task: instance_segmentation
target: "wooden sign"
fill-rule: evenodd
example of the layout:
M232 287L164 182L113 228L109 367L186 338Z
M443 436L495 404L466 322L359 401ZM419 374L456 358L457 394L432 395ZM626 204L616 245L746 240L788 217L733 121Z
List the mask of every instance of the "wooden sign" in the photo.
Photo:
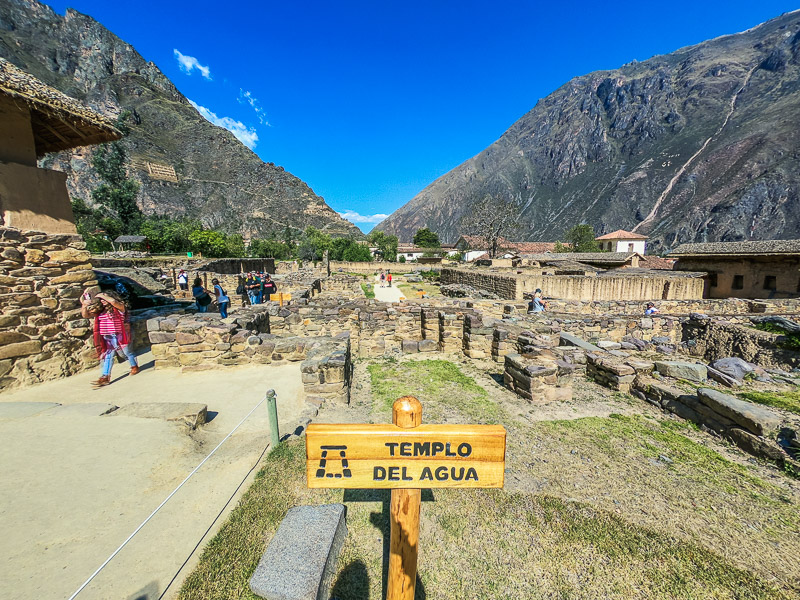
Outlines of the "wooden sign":
M503 487L506 431L501 425L422 425L409 429L387 424L309 424L306 436L308 488L418 488L467 487L494 488Z
M414 397L406 396L393 403L393 425L348 424L310 424L306 432L307 478L309 488L391 488L389 565L386 600L413 600L415 593L421 493L421 488L472 488L503 487L504 476L506 431L501 425L422 425L422 404Z

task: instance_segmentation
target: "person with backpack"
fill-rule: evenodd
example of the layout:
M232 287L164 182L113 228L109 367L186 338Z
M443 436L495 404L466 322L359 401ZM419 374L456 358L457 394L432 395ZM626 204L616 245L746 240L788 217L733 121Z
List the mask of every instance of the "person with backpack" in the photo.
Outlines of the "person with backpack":
M114 357L117 353L128 358L131 367L129 375L135 375L139 373L138 363L135 355L130 351L129 346L131 339L129 317L126 304L118 294L112 291L98 293L93 300L87 288L81 297L81 315L87 319L94 318L94 342L98 357L101 362L101 377L92 383L95 390L110 384L110 375Z
M185 270L181 269L177 277L177 281L180 289L184 291L188 291L188 275Z
M246 281L245 282L245 288L247 291L251 305L255 305L261 303L261 280L254 272L250 272Z
M220 314L222 318L227 318L227 312L230 305L230 299L228 296L226 291L222 288L218 279L212 278L213 290L219 309Z
M381 270L379 280L380 278L380 286L381 288L385 287L385 284L386 276L383 270Z
M387 272L386 279L388 283L388 287L391 288L392 286L392 275L389 269Z
M194 280L192 290L192 294L195 299L197 310L200 313L206 313L212 300L208 291L203 286L202 281L198 276Z

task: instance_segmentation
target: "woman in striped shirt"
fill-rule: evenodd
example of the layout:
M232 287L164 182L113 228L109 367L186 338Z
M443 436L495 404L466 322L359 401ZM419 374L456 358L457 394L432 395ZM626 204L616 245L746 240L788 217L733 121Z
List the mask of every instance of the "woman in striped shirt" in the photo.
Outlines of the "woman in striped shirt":
M130 334L130 328L126 306L121 297L113 291L98 293L93 301L87 289L81 298L82 308L82 316L86 319L94 317L94 341L98 356L101 361L101 377L92 384L96 389L110 384L110 374L115 354L127 357L131 366L130 374L135 375L140 371L135 355L129 350Z

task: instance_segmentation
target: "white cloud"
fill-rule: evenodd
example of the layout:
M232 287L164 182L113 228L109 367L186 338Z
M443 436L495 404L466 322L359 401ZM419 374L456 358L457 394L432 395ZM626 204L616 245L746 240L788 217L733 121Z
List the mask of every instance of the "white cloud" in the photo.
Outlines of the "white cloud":
M351 210L345 210L344 212L340 212L339 215L343 218L355 223L372 223L376 224L386 219L389 215L385 214L363 215Z
M210 69L208 66L204 66L200 64L197 58L183 54L178 50L174 48L174 54L179 64L180 69L190 75L193 69L197 69L205 79L211 80Z
M202 116L212 123L228 130L245 145L253 151L259 139L255 129L244 124L229 117L218 117L215 113L191 100L189 101L198 111Z
M239 103L247 103L252 107L258 117L260 124L267 126L271 126L267 120L265 111L258 101L251 93L240 88L240 94L238 99Z

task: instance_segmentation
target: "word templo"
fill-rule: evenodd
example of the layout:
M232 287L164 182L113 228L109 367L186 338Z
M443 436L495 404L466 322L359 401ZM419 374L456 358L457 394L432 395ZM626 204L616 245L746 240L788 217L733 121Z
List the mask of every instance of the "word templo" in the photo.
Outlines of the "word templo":
M506 433L504 427L497 425L422 425L408 429L386 424L310 424L307 429L306 442L308 488L400 488L471 487L480 488L503 487L504 479Z

